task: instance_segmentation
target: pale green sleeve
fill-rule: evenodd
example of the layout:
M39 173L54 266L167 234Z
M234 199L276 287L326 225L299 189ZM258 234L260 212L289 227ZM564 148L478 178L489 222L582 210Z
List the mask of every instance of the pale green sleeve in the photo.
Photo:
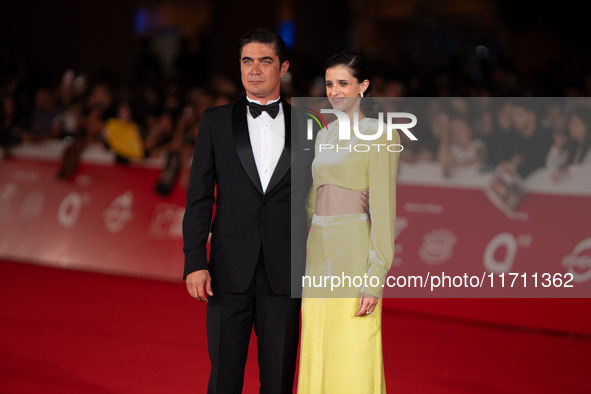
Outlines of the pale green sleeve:
M316 190L314 184L312 184L306 200L306 208L307 222L308 228L310 228L313 215L315 213L316 199Z
M387 274L391 266L394 255L394 247L396 212L396 179L399 156L398 152L389 152L385 145L400 144L400 137L395 130L392 139L388 141L385 135L378 141L381 145L379 153L376 148L371 150L368 169L369 177L369 209L371 222L368 266L367 277L367 287L363 287L361 291L380 298L383 293L383 288Z

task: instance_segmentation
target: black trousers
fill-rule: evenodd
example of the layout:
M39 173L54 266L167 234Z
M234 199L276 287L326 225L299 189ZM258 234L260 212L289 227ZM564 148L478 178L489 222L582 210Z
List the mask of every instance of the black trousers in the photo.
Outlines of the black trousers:
M211 369L207 394L238 394L242 392L244 373L250 337L254 325L257 341L260 387L260 394L292 393L296 364L297 351L299 336L299 323L301 299L295 299L288 296L278 296L273 293L269 285L261 252L255 273L248 290L243 293L233 293L214 291L214 296L209 297L207 307L207 335Z

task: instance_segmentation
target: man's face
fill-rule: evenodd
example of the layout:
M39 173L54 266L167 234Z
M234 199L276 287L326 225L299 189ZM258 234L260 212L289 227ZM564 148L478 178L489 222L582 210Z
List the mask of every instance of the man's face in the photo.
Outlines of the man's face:
M241 66L241 76L243 85L249 98L261 101L263 105L269 100L275 99L279 97L280 87L280 81L287 71L289 64L286 60L282 65L271 44L251 43L243 47L240 60Z

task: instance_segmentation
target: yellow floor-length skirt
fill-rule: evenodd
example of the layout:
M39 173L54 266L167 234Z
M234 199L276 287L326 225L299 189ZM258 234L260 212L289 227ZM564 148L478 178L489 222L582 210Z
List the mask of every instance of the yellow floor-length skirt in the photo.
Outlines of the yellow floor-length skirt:
M360 317L353 316L358 309L360 287L330 289L330 283L328 287L304 287L302 304L302 326L298 386L298 394L329 394L366 393L377 394L386 393L382 352L381 324L382 304L381 300L372 314ZM366 213L334 216L314 216L308 239L307 252L306 275L320 277L333 275L362 276L367 270L369 239L369 223Z

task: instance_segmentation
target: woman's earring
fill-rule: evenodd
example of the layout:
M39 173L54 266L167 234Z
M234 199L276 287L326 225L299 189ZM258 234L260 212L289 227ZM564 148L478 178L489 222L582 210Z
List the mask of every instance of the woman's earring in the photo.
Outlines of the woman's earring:
M363 98L363 92L361 92L360 95L361 98Z

